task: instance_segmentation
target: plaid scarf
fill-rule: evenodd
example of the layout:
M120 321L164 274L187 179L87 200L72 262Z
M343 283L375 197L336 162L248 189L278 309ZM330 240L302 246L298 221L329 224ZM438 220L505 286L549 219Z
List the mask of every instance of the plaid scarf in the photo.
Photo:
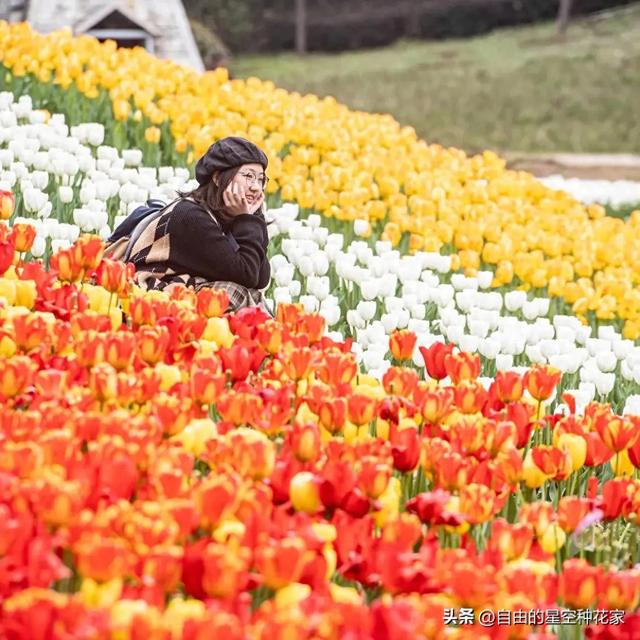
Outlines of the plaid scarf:
M130 261L137 267L134 278L137 285L146 290L162 290L170 293L172 288L182 285L192 288L198 291L203 288L223 289L227 292L229 299L227 314L248 306L258 306L274 318L274 311L259 289L251 289L230 281L208 281L205 277L176 272L169 264L171 238L168 232L168 225L172 210L181 199L178 199L168 205L164 212L147 226L132 247ZM214 215L208 212L212 219L220 226Z

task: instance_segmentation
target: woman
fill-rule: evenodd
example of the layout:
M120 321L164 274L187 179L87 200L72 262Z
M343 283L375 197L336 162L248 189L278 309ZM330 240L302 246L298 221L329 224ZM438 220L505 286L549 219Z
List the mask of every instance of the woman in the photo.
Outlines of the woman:
M228 312L246 306L258 306L274 316L261 291L270 281L270 265L267 255L268 239L266 222L262 210L265 198L267 157L256 145L241 137L228 137L215 142L196 164L196 179L199 186L192 191L184 193L148 225L133 244L130 259L136 267L136 281L142 288L169 290L178 283L198 289L209 287L227 290L230 302Z

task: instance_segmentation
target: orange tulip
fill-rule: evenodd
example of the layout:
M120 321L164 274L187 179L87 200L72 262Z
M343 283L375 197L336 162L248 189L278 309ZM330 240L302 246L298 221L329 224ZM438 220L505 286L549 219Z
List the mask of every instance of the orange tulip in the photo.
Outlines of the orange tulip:
M384 374L382 380L383 386L388 395L395 395L403 397L410 397L413 393L418 382L418 375L415 370L404 367L390 366Z
M123 371L128 369L131 365L136 352L136 339L134 334L127 332L120 331L110 333L104 336L105 360L110 364L118 371Z
M151 327L145 326L139 329L136 333L136 350L139 357L142 361L149 365L154 365L164 360L169 345L170 339L169 332L165 326L155 326Z
M29 224L22 223L18 223L12 226L12 236L15 245L15 249L20 252L25 252L30 250L36 237L36 231L35 227Z
M273 320L267 320L262 326L258 327L255 338L258 343L266 352L273 355L277 353L281 350L286 334L284 327Z
M232 515L239 501L239 482L236 477L226 472L226 474L211 474L204 479L201 484L194 489L194 498L202 526L207 527L215 527L224 519Z
M69 249L61 249L50 257L50 265L60 281L73 283L78 281L82 278L84 271L82 264L78 261L72 247Z
M459 508L460 512L470 524L478 524L489 521L502 507L504 503L504 498L499 498L492 489L483 484L472 483L460 488L459 495Z
M474 380L463 380L454 388L454 401L456 406L461 413L468 414L480 412L487 401L488 395L482 384Z
M312 423L302 425L295 422L286 435L289 446L294 456L301 462L313 462L319 458L321 450L320 433L318 426Z
M504 403L515 402L521 399L524 389L524 382L521 375L512 371L497 371L495 378L496 392L499 399Z
M346 420L347 406L346 399L338 397L321 402L319 408L318 415L321 423L330 433L334 434L340 431L344 426Z
M451 413L454 407L454 390L449 387L440 387L424 394L422 406L420 407L422 415L426 421L432 424L438 424Z
M45 399L51 399L63 397L67 388L68 372L54 369L38 371L34 379L34 384L37 394Z
M133 573L135 557L128 544L120 538L107 538L97 534L93 535L87 534L76 543L74 550L76 557L78 572L81 576L103 582L116 578L125 578Z
M101 402L114 399L118 396L118 379L116 370L110 364L102 362L94 365L89 373L89 387L95 399Z
M229 306L229 298L226 290L208 288L204 288L197 292L197 298L196 309L199 314L208 318L215 317L222 317Z
M554 518L554 512L553 505L548 502L536 502L532 503L526 503L521 506L519 512L518 521L528 523L532 526L537 537L541 537L552 522Z
M469 470L469 463L465 457L455 452L451 452L443 455L438 461L438 463L433 472L435 477L434 485L451 491L459 489L467 483Z
M513 524L508 523L504 518L496 518L492 524L491 535L488 544L488 548L493 551L499 551L507 562L515 559L527 557L534 539L534 531L532 526L527 523Z
M537 400L542 401L548 399L552 394L561 377L562 373L559 369L546 365L542 365L538 364L531 367L525 374L524 381L526 387L531 396Z
M558 522L562 529L567 533L571 533L577 529L580 523L592 509L591 501L585 498L574 496L565 496L560 499L557 512Z
M209 405L215 402L225 388L227 381L226 376L223 372L217 373L212 372L208 369L193 365L190 370L189 383L190 395L196 403Z
M15 197L13 193L9 191L4 190L0 190L0 220L6 220L10 219L13 213L15 206Z
M271 540L256 549L256 567L262 575L265 585L273 589L279 589L299 580L306 565L313 557L313 552L309 551L301 536L294 536L278 540Z
M583 435L587 443L587 454L585 460L585 466L597 467L605 463L612 458L614 454L613 450L606 446L597 432L588 432Z
M326 321L324 317L318 313L306 313L299 319L296 331L305 335L309 339L309 344L313 344L319 341L323 336L325 331Z
M354 393L349 396L347 400L347 408L349 420L356 425L360 426L371 422L375 417L378 405L378 400L358 393Z
M538 468L546 475L555 480L563 480L571 474L572 470L572 461L570 455L566 450L546 445L542 445L531 449L531 453L533 461Z
M13 338L18 348L25 352L29 352L40 346L49 345L52 341L52 332L51 325L41 316L29 314L24 314L15 317L13 320Z
M596 417L595 424L595 429L606 447L616 453L633 446L637 442L640 437L640 431L635 423L625 417L621 417L606 413L602 413Z
M603 577L601 600L603 607L609 610L619 610L632 611L636 609L640 599L640 572L636 568L622 571L612 570Z
M414 332L407 330L394 330L389 337L389 349L395 359L400 361L405 360L411 360L417 340L417 336Z
M359 486L366 495L376 500L386 490L391 474L391 468L384 464L379 463L377 459L373 457L372 458L363 460L361 468L358 475Z
M203 566L204 570L202 574L202 585L207 595L214 598L228 599L232 598L245 588L249 577L248 573L251 556L249 549L234 542L226 544L211 543L207 544L202 555Z
M7 398L12 398L20 394L32 382L35 367L31 359L25 356L15 356L11 358L0 358L0 396Z
M263 403L260 397L253 394L241 392L223 392L216 402L216 407L222 418L236 425L248 424L252 424L259 418L262 413L264 408Z
M593 566L583 559L574 558L565 561L559 576L558 595L564 604L575 609L587 609L593 606L602 590L602 586L604 578L602 565Z
M326 384L335 387L341 384L351 383L358 370L357 362L353 353L328 352L324 352L322 359L318 364L316 371L317 378Z
M120 261L103 258L96 271L96 283L101 286L112 294L125 295L128 293L129 285L129 281L132 275L131 268L127 265Z
M476 354L472 354L464 352L458 352L460 353L447 355L444 360L445 369L452 382L456 385L463 380L474 380L480 375L481 367L480 355Z
M97 268L103 258L104 250L104 245L102 241L98 236L87 234L82 234L71 247L76 263L80 265L85 271L92 271Z
M282 363L285 371L289 378L296 381L307 377L311 369L311 365L313 356L313 351L307 347L300 347L288 351L286 357L282 357Z

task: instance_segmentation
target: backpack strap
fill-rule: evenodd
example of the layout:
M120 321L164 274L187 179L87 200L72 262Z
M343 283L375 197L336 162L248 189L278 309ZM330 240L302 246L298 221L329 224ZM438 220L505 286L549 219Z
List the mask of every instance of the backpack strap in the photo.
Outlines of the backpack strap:
M122 259L126 263L129 261L135 244L149 224L158 218L163 214L166 213L169 208L177 204L182 198L177 198L160 209L148 215L136 225L129 239L126 250Z

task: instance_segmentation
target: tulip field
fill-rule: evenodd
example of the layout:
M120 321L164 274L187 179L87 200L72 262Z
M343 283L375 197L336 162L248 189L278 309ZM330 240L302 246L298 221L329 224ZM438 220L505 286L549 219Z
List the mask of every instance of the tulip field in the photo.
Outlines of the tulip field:
M449 639L640 639L640 210L622 221L518 171L490 152L474 156L425 142L390 117L353 111L331 99L287 92L259 79L229 80L224 69L200 74L136 49L121 49L64 31L41 37L24 24L0 26L0 640L344 640ZM214 140L227 135L247 136L268 153L271 282L266 292L276 318L255 307L229 313L227 293L212 289L145 292L135 284L133 267L104 257L104 242L123 218L150 197L169 201L194 185L192 165Z

